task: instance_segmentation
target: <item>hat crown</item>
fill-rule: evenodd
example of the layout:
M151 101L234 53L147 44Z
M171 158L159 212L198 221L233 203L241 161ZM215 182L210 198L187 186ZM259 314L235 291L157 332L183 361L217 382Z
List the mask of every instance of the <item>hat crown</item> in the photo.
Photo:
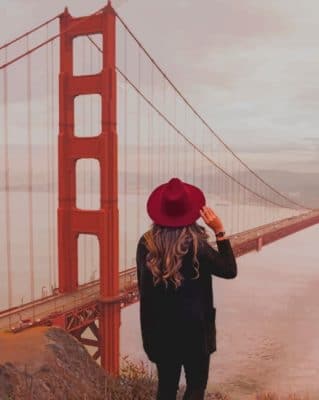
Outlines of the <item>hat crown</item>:
M150 217L156 224L171 227L178 227L190 225L196 221L200 216L200 209L205 203L205 197L202 191L195 186L182 181L174 176L167 182L155 188L150 195L147 201L147 211Z
M185 213L189 206L189 198L188 193L183 183L180 179L176 178L172 178L167 185L163 191L162 198L163 202L162 203L163 209L167 214L172 216L175 215L181 215Z

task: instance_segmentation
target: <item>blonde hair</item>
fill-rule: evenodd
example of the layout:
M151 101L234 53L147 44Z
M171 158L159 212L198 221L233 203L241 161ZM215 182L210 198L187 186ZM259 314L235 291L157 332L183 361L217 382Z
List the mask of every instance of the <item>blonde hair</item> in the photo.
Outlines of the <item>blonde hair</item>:
M199 275L199 264L197 256L199 246L202 241L206 241L209 237L204 228L196 223L182 227L174 228L161 226L154 223L150 230L144 234L146 242L146 246L149 251L146 260L146 264L152 273L154 286L163 281L167 289L168 281L172 281L176 289L180 286L183 279L180 269L182 265L182 258L189 251L191 242L193 249L193 265L197 275L193 279L198 279Z

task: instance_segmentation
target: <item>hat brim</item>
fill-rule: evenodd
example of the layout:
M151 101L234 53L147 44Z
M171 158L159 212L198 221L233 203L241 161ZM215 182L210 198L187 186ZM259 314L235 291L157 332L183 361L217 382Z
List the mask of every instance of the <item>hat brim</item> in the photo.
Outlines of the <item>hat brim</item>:
M147 212L150 217L156 224L164 226L173 227L177 227L189 225L193 224L200 216L200 209L205 205L206 201L204 194L199 188L193 185L183 182L185 189L188 194L190 202L190 206L187 211L183 214L178 216L173 216L165 214L161 206L161 202L162 192L166 185L167 184L163 184L154 189L150 195L147 202Z

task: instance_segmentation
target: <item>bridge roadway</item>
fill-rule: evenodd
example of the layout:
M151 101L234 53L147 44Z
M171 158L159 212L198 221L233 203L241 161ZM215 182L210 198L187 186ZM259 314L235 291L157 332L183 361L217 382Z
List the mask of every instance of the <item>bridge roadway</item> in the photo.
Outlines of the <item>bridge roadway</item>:
M76 310L83 310L91 304L96 304L99 299L99 281L95 281L81 286L74 293L66 294L56 293L27 304L8 310L0 312L0 329L9 329L21 327L26 327L34 323L44 322L49 320L54 321L54 318ZM234 253L238 257L251 251L260 251L263 246L273 242L293 233L315 224L319 222L319 209L304 213L295 217L291 217L236 234L229 237L231 241ZM136 271L136 267L132 267L120 272L120 293L121 297L118 299L123 307L138 301L138 295Z

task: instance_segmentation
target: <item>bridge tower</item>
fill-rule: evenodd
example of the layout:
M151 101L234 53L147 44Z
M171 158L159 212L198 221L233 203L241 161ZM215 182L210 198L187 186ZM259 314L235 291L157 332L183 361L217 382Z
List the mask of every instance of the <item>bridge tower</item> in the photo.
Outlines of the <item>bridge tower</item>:
M109 3L101 12L85 17L73 18L66 9L60 17L60 32L61 36L60 49L59 101L58 173L59 185L58 226L59 282L59 290L63 293L70 293L78 288L78 234L92 234L97 236L100 250L100 310L98 339L101 363L109 373L117 375L119 371L119 344L120 312L119 291L119 233L117 163L118 148L116 126L116 84L115 61L115 12ZM99 210L84 210L76 207L76 161L83 158L97 159L100 167L100 178L101 198ZM97 33L102 34L103 50L102 72L92 75L74 76L73 71L73 39L79 36L84 36ZM77 95L97 94L101 95L102 128L99 135L91 137L76 137L74 130L74 100Z

